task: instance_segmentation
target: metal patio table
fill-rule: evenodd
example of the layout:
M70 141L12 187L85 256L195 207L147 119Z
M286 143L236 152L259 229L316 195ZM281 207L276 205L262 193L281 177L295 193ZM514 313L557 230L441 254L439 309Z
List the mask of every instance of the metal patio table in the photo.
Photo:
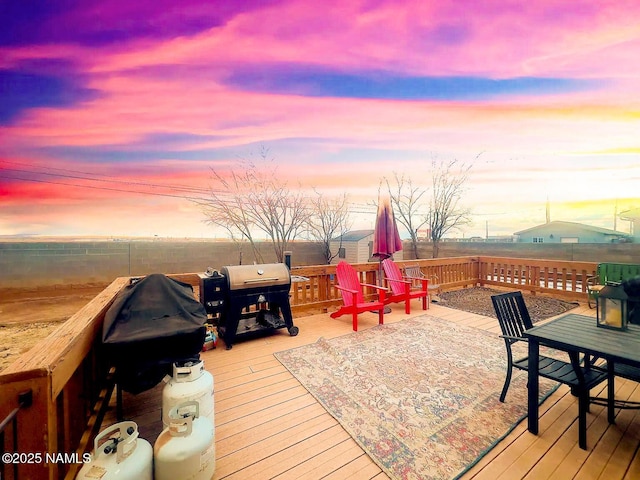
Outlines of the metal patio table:
M539 413L539 378L537 366L539 359L539 346L542 345L571 353L577 352L596 357L601 357L607 361L608 383L607 393L608 397L607 407L609 423L615 423L614 404L614 365L618 363L640 367L640 325L629 324L627 331L619 331L598 327L596 323L596 318L588 316L575 314L568 314L541 325L535 326L523 333L528 339L528 430L534 434L538 435Z

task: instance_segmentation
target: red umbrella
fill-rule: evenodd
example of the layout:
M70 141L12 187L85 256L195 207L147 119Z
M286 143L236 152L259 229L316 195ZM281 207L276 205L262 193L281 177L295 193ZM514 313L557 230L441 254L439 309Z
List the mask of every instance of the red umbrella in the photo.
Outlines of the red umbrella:
M383 287L383 276L382 261L387 258L392 256L395 252L402 250L402 242L400 238L389 197L384 194L379 200L376 222L374 232L373 247L372 256L378 257L379 261L378 284ZM385 314L391 311L390 307L385 307Z
M372 255L378 257L381 261L391 256L396 252L402 250L402 242L400 238L392 207L388 196L384 195L379 201L374 234Z

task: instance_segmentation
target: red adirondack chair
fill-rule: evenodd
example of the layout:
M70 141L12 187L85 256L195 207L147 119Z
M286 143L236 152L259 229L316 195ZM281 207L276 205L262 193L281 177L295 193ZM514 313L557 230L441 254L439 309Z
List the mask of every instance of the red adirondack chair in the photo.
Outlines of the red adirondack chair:
M405 301L405 313L410 315L410 301L414 298L422 298L422 307L425 311L428 307L427 299L428 295L428 279L424 278L412 277L403 276L400 269L390 257L382 261L382 265L384 270L387 281L391 290L391 294L385 300L385 304ZM420 289L414 289L412 287L414 281L420 281Z
M357 331L358 321L358 314L369 311L378 311L379 320L379 324L383 324L384 316L385 296L386 288L370 284L366 284L360 283L357 272L351 265L342 260L337 266L336 272L338 283L336 286L340 291L343 299L343 306L336 311L330 314L331 318L336 318L345 314L352 314L353 331ZM362 288L365 286L377 289L379 294L378 300L365 302Z

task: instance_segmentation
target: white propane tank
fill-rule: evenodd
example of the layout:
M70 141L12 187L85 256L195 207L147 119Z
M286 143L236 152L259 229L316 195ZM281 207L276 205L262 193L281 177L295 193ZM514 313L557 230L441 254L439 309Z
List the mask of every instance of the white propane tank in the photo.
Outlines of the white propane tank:
M169 423L166 417L172 408L187 401L197 401L199 404L200 415L211 419L212 422L215 426L214 413L214 381L213 376L205 369L203 360L195 362L187 362L183 364L174 363L172 376L164 387L162 395L162 419L164 428L168 427Z
M154 444L154 466L155 480L209 480L213 477L215 470L215 450L214 427L209 417L199 417L199 406L197 402L190 400L173 408L168 415L169 427L163 430Z
M98 479L105 480L153 480L153 450L150 443L142 438L138 438L139 433L137 424L132 421L124 421L111 426L101 432L94 441L94 449L92 453L91 460L82 467L76 478L80 480Z

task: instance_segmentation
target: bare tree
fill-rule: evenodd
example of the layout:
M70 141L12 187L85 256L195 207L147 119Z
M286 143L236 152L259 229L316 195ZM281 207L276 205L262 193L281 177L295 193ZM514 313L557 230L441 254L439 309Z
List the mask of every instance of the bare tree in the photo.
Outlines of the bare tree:
M453 229L469 223L470 219L470 210L461 206L460 203L471 166L457 160L444 161L432 159L432 192L427 220L430 230L430 234L433 245L433 258L437 258L439 253L439 244L446 233Z
M217 188L210 188L210 200L196 201L201 207L206 217L205 222L210 225L219 226L225 229L233 241L239 243L240 263L242 263L242 242L246 240L250 244L253 255L254 261L258 263L264 263L262 256L256 245L254 237L254 230L255 224L254 219L250 216L245 208L246 200L246 187L250 182L251 172L256 166L242 161L239 170L231 170L227 176L223 176L220 172L212 169L212 176Z
M319 192L315 191L316 196L310 200L310 204L311 214L309 218L308 229L311 238L321 243L323 255L327 264L330 264L333 259L337 256L342 245L342 236L351 228L351 224L346 192L340 197L328 199ZM331 241L335 238L340 238L339 242L338 251L333 252L331 249Z
M394 214L397 221L408 230L411 239L413 251L415 258L419 258L418 251L418 230L427 223L428 219L424 214L420 215L419 210L426 211L426 204L423 198L428 190L425 188L414 185L411 178L394 172L394 178L391 183L388 178L384 178L394 210Z
M212 168L213 176L217 188L211 188L210 199L204 202L198 202L202 207L207 217L207 223L222 227L228 231L232 238L240 237L247 240L251 246L255 262L265 263L256 245L256 235L261 232L271 241L277 261L282 262L290 244L304 228L308 215L305 197L299 192L292 191L278 176L278 168L273 158L269 158L269 150L263 147L260 152L260 160L259 164L244 160L240 160L237 167L224 175Z

